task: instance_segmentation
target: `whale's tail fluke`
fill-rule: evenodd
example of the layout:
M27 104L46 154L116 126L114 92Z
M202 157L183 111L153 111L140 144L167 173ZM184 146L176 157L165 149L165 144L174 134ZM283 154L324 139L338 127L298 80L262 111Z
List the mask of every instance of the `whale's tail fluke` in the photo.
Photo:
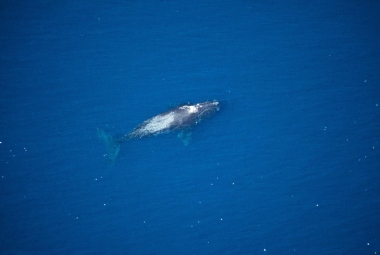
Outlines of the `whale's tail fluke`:
M107 153L108 159L111 165L113 165L116 158L119 153L122 141L121 139L117 139L110 134L105 131L101 129L98 129L98 136L105 142L107 149Z

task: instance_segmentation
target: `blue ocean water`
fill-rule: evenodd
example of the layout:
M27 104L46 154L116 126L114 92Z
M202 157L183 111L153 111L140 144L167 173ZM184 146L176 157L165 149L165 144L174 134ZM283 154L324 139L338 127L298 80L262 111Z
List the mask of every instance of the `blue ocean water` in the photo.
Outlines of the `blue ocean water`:
M380 1L221 1L96 1L38 1L3 1L0 5L1 110L0 127L0 254L380 254ZM175 133L127 142L123 145L114 166L108 166L105 144L96 136L99 127L117 135L127 133L143 121L178 104L214 99L221 101L221 112L193 129L191 144L184 146Z

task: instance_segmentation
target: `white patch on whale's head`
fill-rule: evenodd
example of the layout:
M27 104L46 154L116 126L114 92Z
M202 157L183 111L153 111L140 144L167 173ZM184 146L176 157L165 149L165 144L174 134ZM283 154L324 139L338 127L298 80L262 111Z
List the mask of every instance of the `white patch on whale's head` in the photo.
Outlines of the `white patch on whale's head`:
M189 106L187 110L188 110L188 113L194 113L198 112L198 111L197 107L190 105L192 106Z
M196 106L192 105L183 105L185 106L181 106L180 109L182 109L186 110L189 114L196 113L198 112L198 108Z

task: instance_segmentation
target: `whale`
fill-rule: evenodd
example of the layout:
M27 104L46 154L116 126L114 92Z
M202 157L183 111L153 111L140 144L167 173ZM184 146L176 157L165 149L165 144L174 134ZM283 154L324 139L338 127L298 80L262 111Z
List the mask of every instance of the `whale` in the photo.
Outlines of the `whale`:
M193 104L187 103L171 109L146 120L137 126L130 132L118 137L114 136L102 129L98 129L98 136L105 142L107 149L107 155L109 163L112 165L119 153L121 145L125 142L132 139L138 139L168 133L175 131L179 131L178 137L180 138L185 145L187 145L191 138L191 132L195 126L196 126L204 120L212 116L220 110L220 102L216 100Z

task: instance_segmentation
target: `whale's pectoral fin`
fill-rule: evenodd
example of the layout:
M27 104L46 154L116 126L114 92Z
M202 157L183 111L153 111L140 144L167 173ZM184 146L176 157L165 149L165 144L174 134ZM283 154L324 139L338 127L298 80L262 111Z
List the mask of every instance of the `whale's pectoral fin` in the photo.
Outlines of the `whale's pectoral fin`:
M98 136L105 142L107 149L107 153L108 159L110 164L113 165L116 158L119 153L120 149L121 141L120 141L116 139L110 134L101 129L98 129Z
M192 134L191 130L183 130L178 134L178 138L182 141L185 146L187 146L189 143L191 139L191 134Z

